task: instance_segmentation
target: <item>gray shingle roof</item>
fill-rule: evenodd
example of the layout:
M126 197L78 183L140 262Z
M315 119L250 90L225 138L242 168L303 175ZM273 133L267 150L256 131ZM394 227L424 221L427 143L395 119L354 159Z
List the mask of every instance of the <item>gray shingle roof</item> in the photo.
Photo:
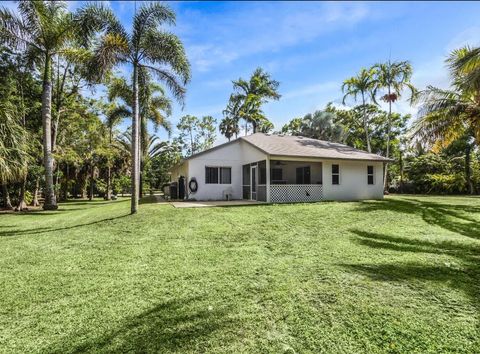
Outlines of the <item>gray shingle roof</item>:
M313 157L333 159L359 160L380 161L392 161L382 156L353 148L343 144L320 140L300 136L274 135L258 133L247 136L239 138L253 145L259 149L270 155L279 156L302 157Z

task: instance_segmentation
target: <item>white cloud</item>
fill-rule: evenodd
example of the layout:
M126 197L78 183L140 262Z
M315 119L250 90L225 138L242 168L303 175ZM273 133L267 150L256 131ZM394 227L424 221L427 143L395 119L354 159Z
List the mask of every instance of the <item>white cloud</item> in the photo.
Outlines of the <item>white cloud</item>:
M228 64L247 56L263 53L274 53L284 48L311 41L326 33L353 27L368 17L369 10L364 3L285 3L266 3L248 4L230 3L231 10L217 15L209 13L207 16L197 11L187 10L180 14L177 31L185 40L188 54L193 66L194 70L205 71L211 70L214 65ZM195 22L195 26L181 20L185 18Z
M288 92L282 95L282 100L286 100L309 96L316 95L329 92L338 92L339 88L339 84L336 80L327 82L305 86Z
M455 49L465 46L478 46L480 43L480 27L475 26L466 29L458 34L450 41L446 47L446 51L450 52Z

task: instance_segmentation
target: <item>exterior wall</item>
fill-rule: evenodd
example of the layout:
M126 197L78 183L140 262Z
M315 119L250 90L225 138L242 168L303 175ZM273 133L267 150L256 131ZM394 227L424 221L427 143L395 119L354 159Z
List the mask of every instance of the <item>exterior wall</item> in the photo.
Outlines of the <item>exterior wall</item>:
M373 199L383 199L383 162L356 161L336 160L323 160L323 194L324 200L350 200ZM332 185L332 164L338 164L340 171L340 185ZM374 166L374 185L368 185L367 180L367 165Z
M188 160L188 175L187 186L191 178L197 178L198 189L196 193L189 192L188 199L203 200L220 200L224 199L224 192L227 191L232 194L233 199L242 199L242 168L243 164L266 159L266 155L248 143L241 140L239 140L220 148L210 151ZM205 167L231 167L231 184L205 184Z
M202 154L184 162L185 163L172 171L172 181L177 181L179 176L185 176L187 199L204 200L224 200L224 192L227 191L232 194L232 199L243 199L242 165L253 163L267 159L267 155L241 139L220 148ZM283 160L287 165L282 166L284 173L283 178L295 185L296 179L296 167L311 165L311 184L317 184L321 179L323 192L323 200L346 200L383 199L383 163L370 161L326 160L322 160L311 158L293 158L273 156L272 161ZM205 166L212 167L231 167L231 184L205 184ZM332 185L331 164L338 164L340 168L340 185ZM374 185L367 185L367 169L369 165L374 166ZM198 185L197 193L189 193L188 184L191 178L196 178ZM266 199L262 189L260 199ZM259 175L256 181L259 185ZM272 163L271 168L276 167Z

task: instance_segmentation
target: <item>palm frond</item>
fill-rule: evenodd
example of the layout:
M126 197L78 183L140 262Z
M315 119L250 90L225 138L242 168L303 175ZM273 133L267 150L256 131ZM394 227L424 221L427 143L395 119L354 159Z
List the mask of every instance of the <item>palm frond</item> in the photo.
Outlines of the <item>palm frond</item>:
M32 46L42 51L44 50L35 40L32 35L32 33L26 26L24 22L13 11L3 8L0 11L0 43L4 44L13 49L21 50L25 50L28 46Z
M74 19L79 37L80 42L86 47L92 44L92 40L95 34L102 31L109 34L116 34L123 38L128 38L128 35L120 22L110 8L101 4L87 4L79 9L75 14Z
M133 29L132 42L137 50L140 48L140 43L146 31L153 29L163 24L171 25L175 25L175 13L166 5L156 2L143 4L135 15L133 21Z
M177 36L171 33L165 32L161 32L155 29L152 29L145 33L140 43L144 60L156 66L159 65L169 67L178 77L184 86L190 81L190 67L183 44Z
M101 81L106 75L117 63L126 61L129 54L129 46L128 39L119 34L110 33L103 36L99 44L95 50L91 60L88 66L90 72L91 80Z
M175 74L170 72L167 70L160 69L152 66L146 65L140 65L153 72L159 80L164 82L170 91L177 100L183 107L186 90L181 84Z

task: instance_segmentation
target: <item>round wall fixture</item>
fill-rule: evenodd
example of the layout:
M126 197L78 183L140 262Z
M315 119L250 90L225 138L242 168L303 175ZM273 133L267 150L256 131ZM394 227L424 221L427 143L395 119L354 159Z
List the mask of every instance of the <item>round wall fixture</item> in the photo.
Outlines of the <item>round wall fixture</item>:
M193 193L195 193L198 189L198 184L195 178L191 178L191 180L189 182L189 190Z

